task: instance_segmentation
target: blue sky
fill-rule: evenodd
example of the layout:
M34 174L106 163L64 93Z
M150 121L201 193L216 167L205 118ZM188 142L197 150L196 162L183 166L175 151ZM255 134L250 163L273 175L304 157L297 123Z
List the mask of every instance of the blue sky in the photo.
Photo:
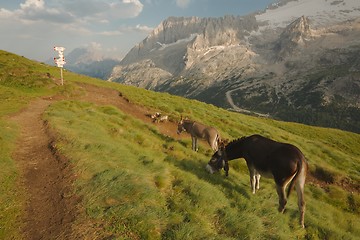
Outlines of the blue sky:
M65 55L77 47L90 47L96 49L104 55L121 59L134 45L140 42L156 27L164 20L171 16L177 16L220 17L226 15L244 15L258 10L262 10L275 0L12 0L8 1L0 0L0 49L12 52L34 60L44 61L57 55L53 50L53 46L62 46L66 48Z

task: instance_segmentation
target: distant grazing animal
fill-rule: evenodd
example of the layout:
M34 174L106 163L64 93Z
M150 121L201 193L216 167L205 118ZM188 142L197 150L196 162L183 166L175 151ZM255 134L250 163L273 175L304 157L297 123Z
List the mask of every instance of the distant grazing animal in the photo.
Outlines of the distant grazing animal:
M156 113L151 115L151 120L152 118L154 122L155 120L156 119L161 116L161 113L157 112Z
M166 115L162 115L161 113L157 112L156 113L150 116L153 120L153 122L157 123L161 122L165 122L168 121L168 116Z
M220 135L217 130L213 127L210 127L197 122L186 119L181 119L179 123L178 122L177 134L182 134L180 133L184 131L187 132L191 135L192 141L192 150L197 151L198 151L197 140L198 138L206 140L212 149L212 150L217 151L220 140Z
M298 205L300 213L300 225L304 228L305 201L304 198L304 188L308 165L304 156L300 150L293 145L285 143L277 142L259 135L253 135L248 137L244 137L233 141L226 145L221 145L218 151L214 153L206 167L208 172L213 173L218 171L223 168L228 176L229 166L228 161L239 158L244 158L247 164L249 170L251 187L254 194L259 187L260 174L271 176L272 175L276 184L276 188L279 199L279 206L278 210L283 213L289 196L295 184L298 198ZM286 195L285 191L288 184L290 184Z
M157 122L167 122L168 120L168 116L167 115L164 115L160 116L157 120Z

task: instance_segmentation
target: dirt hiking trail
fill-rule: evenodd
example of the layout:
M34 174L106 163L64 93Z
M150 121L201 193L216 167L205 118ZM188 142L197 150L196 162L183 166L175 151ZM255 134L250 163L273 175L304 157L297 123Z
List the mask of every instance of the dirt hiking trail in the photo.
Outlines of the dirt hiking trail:
M72 185L66 169L66 163L57 158L51 150L50 147L51 140L46 131L46 127L41 117L46 108L50 105L51 101L42 99L31 102L27 108L11 118L21 127L20 137L17 141L17 147L13 156L20 170L21 176L21 184L27 193L28 198L25 207L25 215L22 220L23 224L22 232L25 239L53 239L57 238L61 235L65 237L71 235L71 224L74 220L76 212L74 199L65 197L67 189Z
M56 96L37 99L33 101L23 110L11 117L10 119L20 126L20 134L13 157L20 171L20 183L23 189L25 189L28 199L26 199L24 215L21 220L23 239L97 239L96 229L90 230L86 226L92 223L81 223L74 227L74 223L78 216L82 214L79 205L80 199L72 194L72 183L74 179L69 161L58 155L52 147L53 140L43 119L42 115L48 106L54 102L65 98ZM122 111L151 124L151 118L147 117L148 110L135 105L120 96L119 92L111 89L97 87L92 85L83 84L79 84L85 93L75 99L91 102L100 105L113 105L117 107ZM176 133L176 124L169 122L157 124L159 131L165 135L177 138ZM83 225L80 230L79 226Z

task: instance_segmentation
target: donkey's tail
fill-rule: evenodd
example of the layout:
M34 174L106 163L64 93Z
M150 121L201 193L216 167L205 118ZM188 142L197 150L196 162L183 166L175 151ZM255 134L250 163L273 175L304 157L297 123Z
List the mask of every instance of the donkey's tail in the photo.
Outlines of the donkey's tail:
M216 137L215 141L216 147L215 151L216 150L217 151L220 147L220 145L222 142L221 138L219 134L217 134Z
M304 169L302 165L303 163L303 158L301 158L297 163L297 170L294 177L293 177L287 190L287 199L291 193L291 192L294 187L294 186L300 175Z

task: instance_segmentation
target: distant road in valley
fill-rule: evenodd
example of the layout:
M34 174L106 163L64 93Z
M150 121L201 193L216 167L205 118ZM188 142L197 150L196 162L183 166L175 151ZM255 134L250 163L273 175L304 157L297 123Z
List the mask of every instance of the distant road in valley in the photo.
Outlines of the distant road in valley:
M268 114L264 114L256 112L241 108L238 107L234 102L231 95L232 92L237 90L239 88L235 88L237 89L230 90L226 92L226 98L232 109L233 110L237 112L249 114L253 114L261 117L265 117L267 118L271 116Z

